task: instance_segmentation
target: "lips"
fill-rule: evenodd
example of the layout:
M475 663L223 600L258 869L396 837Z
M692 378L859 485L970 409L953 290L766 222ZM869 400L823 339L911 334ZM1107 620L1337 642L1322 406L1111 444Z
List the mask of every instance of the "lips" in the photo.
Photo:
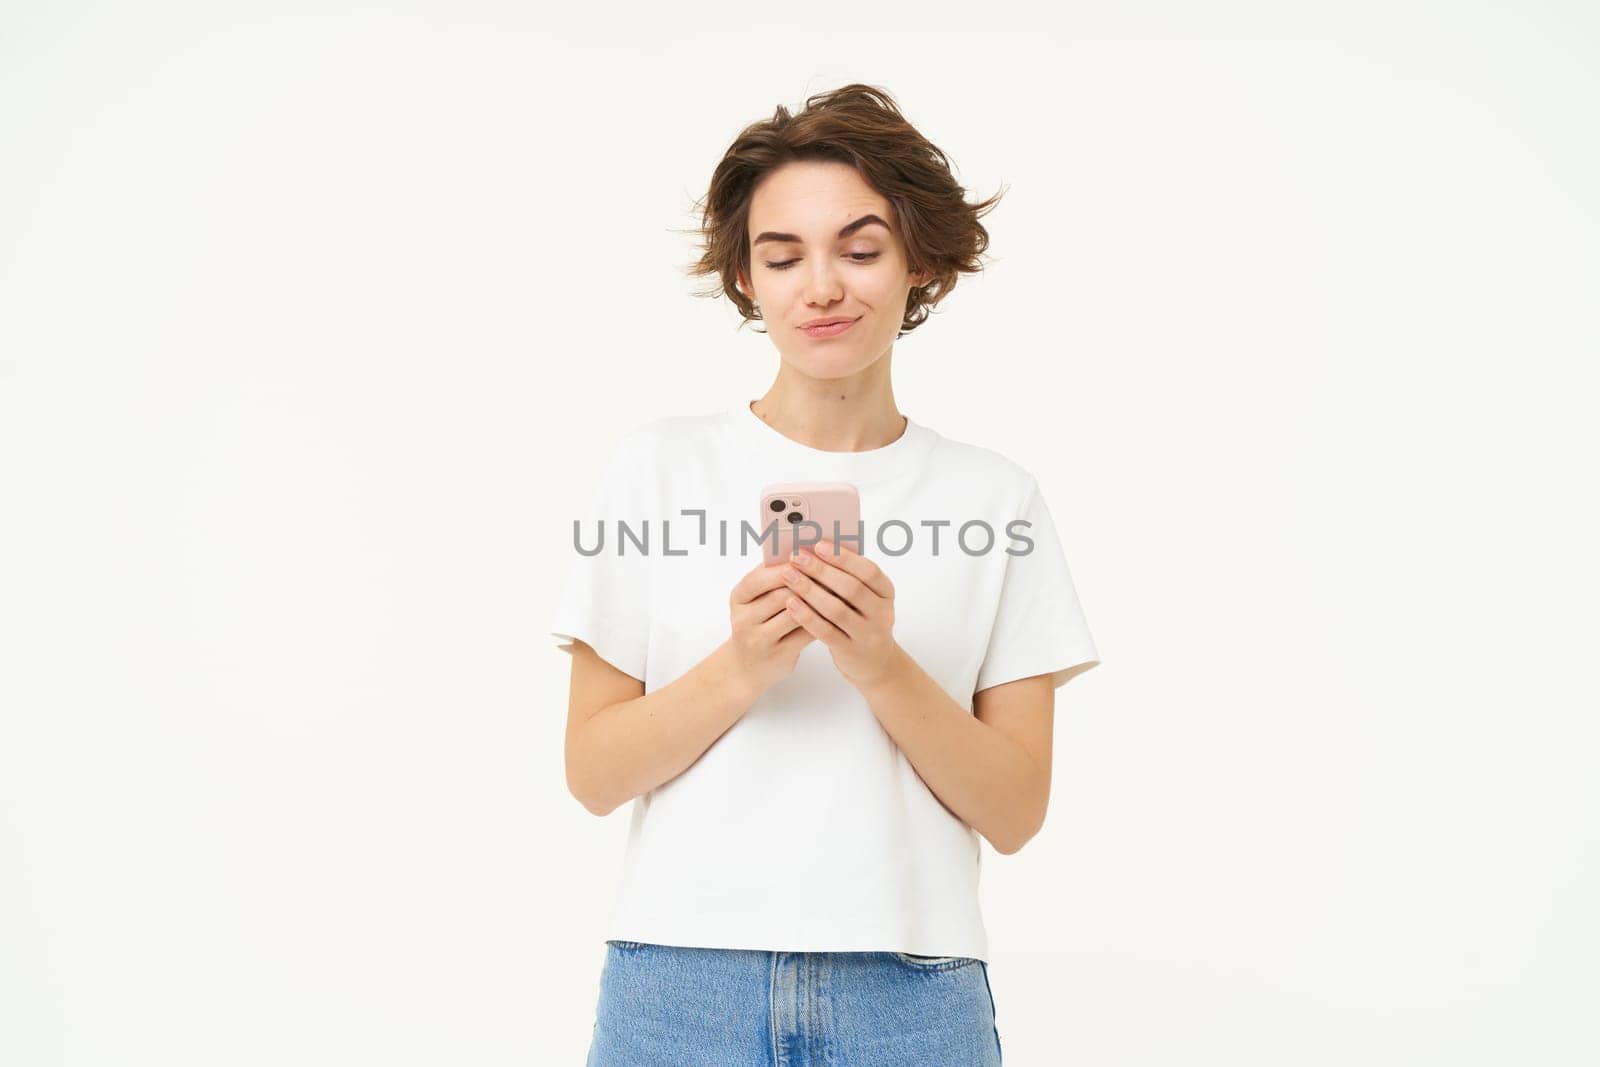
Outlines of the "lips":
M812 337L829 337L841 334L850 328L858 320L850 319L836 320L832 322L826 322L822 325L808 325L800 327L803 332Z

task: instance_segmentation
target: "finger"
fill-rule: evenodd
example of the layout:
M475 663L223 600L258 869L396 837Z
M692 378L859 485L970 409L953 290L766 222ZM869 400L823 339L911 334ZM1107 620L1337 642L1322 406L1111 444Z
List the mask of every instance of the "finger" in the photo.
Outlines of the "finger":
M755 567L743 576L730 592L730 603L736 605L750 602L769 590L783 586L781 567L762 564Z
M821 540L813 549L825 562L850 574L879 596L889 598L894 596L894 585L877 563L858 553L844 544Z
M808 579L802 579L802 586L793 587L798 596L816 613L826 619L842 632L853 636L868 624L866 618L854 608L821 585Z
M755 628L757 634L764 644L775 645L792 631L800 625L799 620L786 610L781 610L773 618L762 623Z
M827 646L837 647L849 641L849 636L827 619L817 613L800 597L791 597L785 612L791 615L813 636Z
M783 611L786 601L792 593L786 586L762 594L746 604L736 605L732 610L732 618L736 626L757 626Z
M851 574L826 558L806 552L794 565L802 572L830 590L859 614L866 615L871 606L870 601L880 599L878 595Z
M805 645L815 640L815 637L795 620L795 629L777 642L776 648L785 651L796 645Z

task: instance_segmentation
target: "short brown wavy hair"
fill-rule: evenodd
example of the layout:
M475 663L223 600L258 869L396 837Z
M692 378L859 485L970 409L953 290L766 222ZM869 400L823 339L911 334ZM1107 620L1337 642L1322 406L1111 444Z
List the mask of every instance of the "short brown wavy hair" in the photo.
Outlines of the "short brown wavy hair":
M765 175L787 163L805 160L839 161L854 166L867 184L891 203L897 233L905 249L910 272L931 272L928 284L910 289L899 336L916 329L954 288L959 274L980 272L990 236L979 220L997 204L1003 193L969 205L944 153L907 122L889 92L871 85L854 83L808 97L802 111L793 116L780 104L771 119L749 125L739 133L715 169L701 208L702 255L686 271L692 277L717 275L721 284L694 294L714 298L720 292L732 301L745 322L760 321L760 313L738 286L739 274L752 275L747 217L755 187Z

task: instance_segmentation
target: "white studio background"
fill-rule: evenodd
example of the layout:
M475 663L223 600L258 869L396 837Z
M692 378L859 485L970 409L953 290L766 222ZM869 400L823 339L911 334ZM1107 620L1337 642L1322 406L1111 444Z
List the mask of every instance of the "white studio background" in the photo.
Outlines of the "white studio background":
M737 129L851 80L881 85L953 160L973 198L1009 189L988 223L992 261L895 352L900 406L944 435L998 449L1036 473L1050 500L1104 664L1058 691L1054 795L1046 829L1015 857L985 851L984 886L1001 1041L1011 1065L1578 1065L1600 1061L1600 787L1596 786L1597 488L1600 20L1590 4L1495 3L1076 4L1023 21L958 4L771 15L761 5L556 12L510 3L9 4L0 23L0 1063L25 1067L579 1064L587 1047L628 809L596 820L565 792L562 756L568 662L545 629L571 555L570 526L618 435L657 415L712 411L761 394L778 357L724 302L691 297L692 204Z

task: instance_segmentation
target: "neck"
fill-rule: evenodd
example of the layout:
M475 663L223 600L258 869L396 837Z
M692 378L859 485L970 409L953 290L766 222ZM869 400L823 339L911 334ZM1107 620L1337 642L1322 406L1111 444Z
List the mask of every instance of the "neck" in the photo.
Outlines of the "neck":
M898 411L887 377L879 384L856 383L848 380L792 379L786 381L782 374L764 396L749 405L752 412L781 434L806 446L824 451L853 452L882 448L900 438L908 428L908 419Z

